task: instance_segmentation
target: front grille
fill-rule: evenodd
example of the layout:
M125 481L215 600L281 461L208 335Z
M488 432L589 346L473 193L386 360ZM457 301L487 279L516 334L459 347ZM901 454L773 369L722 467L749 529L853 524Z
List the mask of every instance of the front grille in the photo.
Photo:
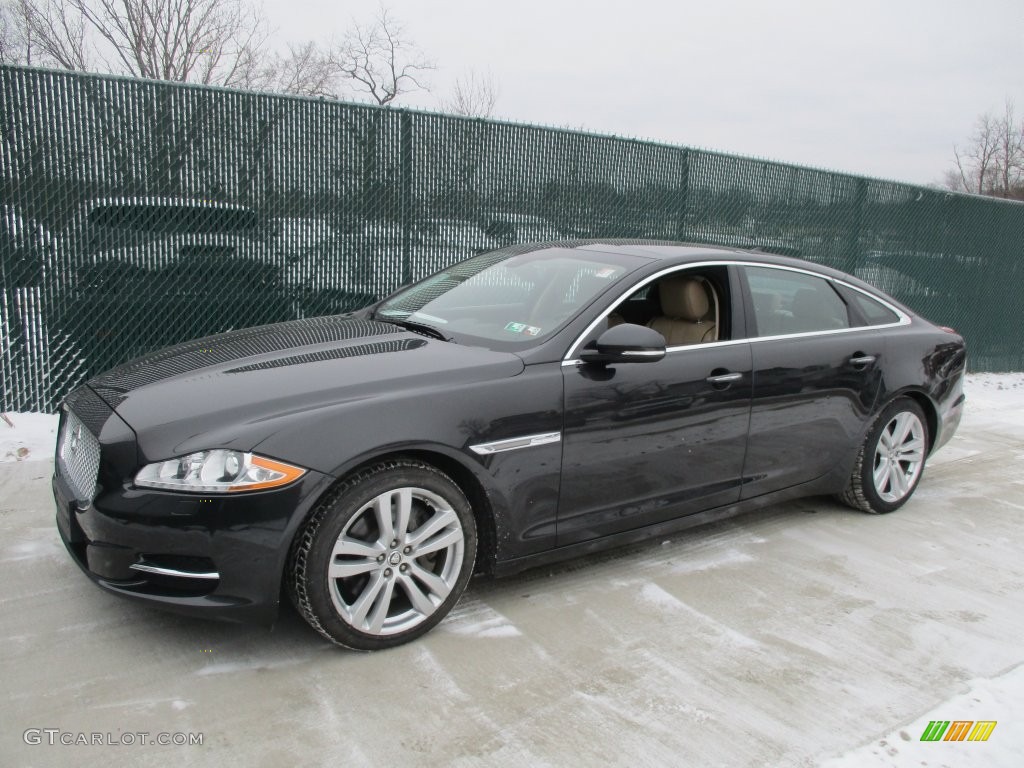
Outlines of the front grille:
M57 446L57 468L62 478L66 481L80 503L90 503L95 491L100 461L100 446L98 440L75 413L68 408L65 414Z

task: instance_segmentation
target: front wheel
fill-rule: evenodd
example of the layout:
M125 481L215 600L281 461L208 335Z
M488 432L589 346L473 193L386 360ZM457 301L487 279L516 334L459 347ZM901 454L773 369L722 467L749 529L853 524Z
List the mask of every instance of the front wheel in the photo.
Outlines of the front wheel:
M423 635L441 621L462 594L473 571L477 544L475 520L466 497L452 480L433 467L417 461L399 460L379 464L359 473L337 487L320 503L297 537L290 560L288 584L292 600L307 622L335 644L359 650L375 650L396 646Z
M881 514L895 511L909 500L921 479L928 450L928 435L924 413L919 405L909 398L901 398L888 405L880 414L869 431L858 455L848 486L838 498L847 505L868 513Z

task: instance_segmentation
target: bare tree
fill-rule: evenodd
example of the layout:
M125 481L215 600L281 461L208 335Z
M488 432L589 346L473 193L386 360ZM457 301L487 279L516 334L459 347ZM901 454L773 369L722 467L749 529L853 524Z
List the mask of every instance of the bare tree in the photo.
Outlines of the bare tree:
M13 7L13 3L8 0L0 0L0 64L16 64L23 63L24 57L23 52L24 46L22 32Z
M52 0L15 0L15 6L23 36L24 58L27 64L55 66L61 68L83 70L93 68L92 56L87 43L86 24L83 18L69 3Z
M369 23L356 22L335 45L327 49L311 41L289 45L282 54L269 50L269 29L255 0L0 0L0 62L23 63L84 71L100 71L163 80L209 84L335 98L346 92L367 97L384 107L405 93L428 89L423 76L436 66L409 38L402 24L383 6Z
M103 71L157 79L244 87L252 84L260 70L261 56L269 34L265 23L257 9L246 0L16 0L16 15L35 54L33 62L69 69Z
M367 96L380 106L389 105L402 94L429 89L424 77L437 67L413 41L406 37L404 27L386 8L382 7L368 25L356 21L335 47L332 56L332 62L339 77L358 94Z
M446 126L446 141L430 143L423 149L432 168L431 177L437 188L436 194L431 202L434 212L441 215L463 215L478 208L481 197L481 167L485 159L488 142L494 139L490 127L479 120L452 120ZM453 115L474 118L486 118L492 116L497 98L497 88L492 75L471 70L458 76L449 95L438 102L443 112Z
M404 26L383 5L369 23L354 21L349 29L331 48L328 58L330 77L324 84L332 96L351 94L369 99L378 106L389 107L402 95L429 89L426 76L437 67L407 35ZM381 138L387 130L386 114L380 110L358 110L344 117L344 128L358 149L359 160L355 167L338 169L338 174L351 175L359 190L360 203L364 216L372 217L392 208L394 185L387 180L396 172L380 153Z
M1002 114L985 113L977 119L974 133L964 147L954 145L954 168L946 174L946 186L951 189L971 193L1005 198L1024 199L1024 121L1016 120L1013 102L1007 99Z
M260 87L273 91L314 97L335 98L337 94L337 70L328 53L314 41L308 41L304 43L292 43L287 46L287 55L272 56L266 68L266 80Z
M451 114L471 117L490 118L493 114L498 95L498 89L495 81L490 72L482 73L472 70L457 77L450 95L440 100L440 105L443 111Z
M1024 185L1024 120L1018 122L1015 117L1013 101L1007 99L1004 105L1004 115L997 121L996 148L996 194L1003 197L1019 197Z

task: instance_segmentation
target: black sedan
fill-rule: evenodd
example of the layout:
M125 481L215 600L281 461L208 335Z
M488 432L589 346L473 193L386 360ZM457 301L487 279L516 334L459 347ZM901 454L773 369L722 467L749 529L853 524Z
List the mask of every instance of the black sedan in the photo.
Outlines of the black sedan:
M830 493L862 512L889 513L908 501L920 481L927 456L950 439L961 418L966 347L958 333L933 325L869 285L838 271L778 255L659 242L591 241L505 248L461 262L355 314L307 319L221 334L160 351L100 375L68 396L62 409L53 482L60 535L85 574L109 591L183 611L236 619L273 620L285 591L308 622L332 642L361 650L390 647L424 634L449 612L474 572L499 574L638 540L797 496Z

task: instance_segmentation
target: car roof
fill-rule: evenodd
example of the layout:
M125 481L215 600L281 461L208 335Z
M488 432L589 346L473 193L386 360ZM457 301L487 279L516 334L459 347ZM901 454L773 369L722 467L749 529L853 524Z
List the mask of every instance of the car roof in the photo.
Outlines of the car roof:
M627 239L581 239L558 242L535 243L532 250L561 249L583 250L644 258L654 261L673 261L681 264L710 260L708 259L750 262L812 270L825 275L850 280L850 275L822 264L766 251L737 248L725 246L657 240Z
M850 274L819 263L764 251L705 244L643 239L602 239L598 238L556 242L538 243L525 247L535 251L573 249L644 258L653 262L664 261L681 265L711 260L740 261L808 270L824 276L841 280L880 296L891 302L898 303L893 298L876 287ZM901 303L900 308L906 309Z

